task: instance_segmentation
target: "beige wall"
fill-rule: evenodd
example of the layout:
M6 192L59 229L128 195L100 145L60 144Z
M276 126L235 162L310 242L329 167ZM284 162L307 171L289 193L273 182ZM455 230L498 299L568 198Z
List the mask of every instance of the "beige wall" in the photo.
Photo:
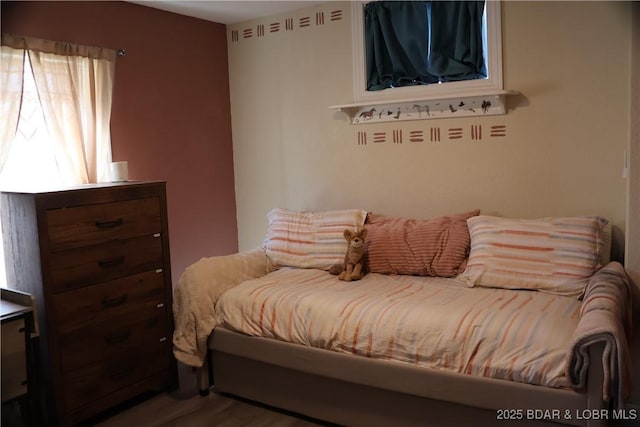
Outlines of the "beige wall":
M625 254L625 268L638 289L640 289L640 2L635 2L633 6L633 35L631 49L632 53L631 92L631 137L629 155L630 162L627 222L627 244ZM633 370L633 382L634 386L629 401L637 411L640 411L640 368L637 362ZM640 321L636 311L634 315L634 335L631 342L632 352L632 360L640 361L640 332ZM636 292L637 310L640 306L640 292Z
M287 15L227 27L239 248L246 249L259 245L266 231L266 213L273 207L306 210L357 207L385 214L425 217L479 208L485 213L519 217L595 214L608 216L620 230L625 230L627 183L622 177L623 152L629 143L631 3L600 2L508 2L503 5L504 88L520 91L523 95L511 98L508 115L486 117L441 119L380 124L350 125L343 114L330 110L328 106L352 102L352 53L349 3L344 2L309 8ZM428 138L431 127L441 128L441 142L407 142L410 131L423 131ZM506 126L506 137L492 137L490 130L493 125ZM449 128L463 128L463 139L448 140ZM470 126L482 126L482 141L472 140ZM393 130L403 131L404 144L390 143ZM374 132L386 134L387 143L373 143ZM358 131L366 133L368 145L358 145ZM300 28L301 18L310 17L310 26ZM293 30L286 31L286 19L293 18ZM341 11L341 19L331 20L333 11ZM273 33L271 24L280 23L280 30Z
M627 219L627 240L625 266L630 276L637 286L640 287L640 3L635 2L633 8L633 32L632 51L631 112L631 139L629 153L630 168L629 175L629 191Z

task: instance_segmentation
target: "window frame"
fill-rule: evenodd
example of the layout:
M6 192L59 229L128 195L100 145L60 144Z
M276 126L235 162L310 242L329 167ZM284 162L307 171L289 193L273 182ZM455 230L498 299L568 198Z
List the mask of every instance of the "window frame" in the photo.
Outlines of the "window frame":
M501 2L497 0L486 0L486 33L488 57L487 66L489 75L487 79L479 79L394 88L377 91L366 91L366 59L364 23L364 6L368 1L354 1L351 5L352 37L353 53L353 81L354 101L358 103L381 102L397 102L473 96L499 92L503 91L502 56Z

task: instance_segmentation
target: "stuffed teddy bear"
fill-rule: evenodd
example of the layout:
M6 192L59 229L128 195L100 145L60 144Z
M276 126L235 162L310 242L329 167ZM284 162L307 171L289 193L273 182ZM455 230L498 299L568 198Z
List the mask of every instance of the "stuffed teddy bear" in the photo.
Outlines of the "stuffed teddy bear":
M345 257L344 265L336 264L332 266L329 270L331 274L338 275L340 280L349 281L361 279L366 274L365 267L365 241L367 234L367 228L354 232L348 229L344 229L344 236L348 243L348 247Z

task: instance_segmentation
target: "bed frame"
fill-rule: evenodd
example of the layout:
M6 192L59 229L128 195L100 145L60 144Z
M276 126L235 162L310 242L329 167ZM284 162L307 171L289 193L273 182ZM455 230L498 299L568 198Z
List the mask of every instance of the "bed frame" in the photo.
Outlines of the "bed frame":
M513 425L520 427L557 426L561 424L592 427L607 425L607 421L598 415L607 415L602 397L603 373L601 364L604 345L592 346L589 353L588 388L583 391L557 389L422 368L401 363L373 359L283 342L272 339L248 336L217 327L208 339L209 353L204 366L197 370L199 390L205 396L213 386L216 392L227 393L340 425L393 426L503 426Z

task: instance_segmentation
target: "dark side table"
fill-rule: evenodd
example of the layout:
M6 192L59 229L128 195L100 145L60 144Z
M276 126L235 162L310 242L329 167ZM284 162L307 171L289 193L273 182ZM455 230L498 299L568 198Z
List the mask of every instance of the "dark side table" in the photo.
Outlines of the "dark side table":
M3 288L1 292L0 304L1 338L1 398L3 407L12 402L18 402L20 409L20 424L27 426L36 425L38 416L36 393L34 393L33 380L35 372L33 339L36 334L34 318L34 305L31 295L17 291ZM5 417L3 409L3 422Z

